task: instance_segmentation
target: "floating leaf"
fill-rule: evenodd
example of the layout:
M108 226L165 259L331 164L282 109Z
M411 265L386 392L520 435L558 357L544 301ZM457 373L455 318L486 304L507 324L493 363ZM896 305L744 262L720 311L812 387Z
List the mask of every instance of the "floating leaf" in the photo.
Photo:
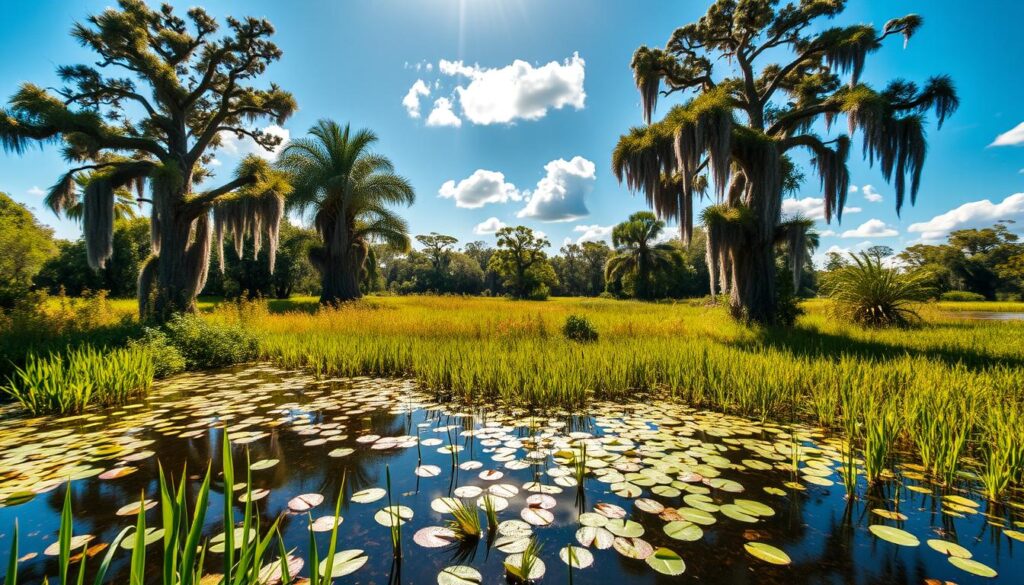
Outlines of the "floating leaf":
M972 559L951 556L947 558L949 562L958 568L974 575L987 578L995 578L998 574L994 569L984 564Z
M413 510L405 506L396 505L392 505L379 510L374 517L375 521L384 526L391 527L396 523L400 525L404 524L414 516Z
M616 537L613 542L613 546L615 550L625 557L640 560L644 560L650 556L654 551L653 547L645 541L639 538L634 538Z
M450 529L446 527L434 526L430 526L421 529L416 532L413 537L414 542L426 548L439 548L449 545L457 540L456 534Z
M539 508L527 507L522 510L520 514L521 518L526 522L535 526L546 526L552 523L554 519L553 514L548 510Z
M275 466L279 463L279 459L263 459L252 463L249 468L254 471L258 471L267 469L271 468Z
M479 585L482 581L482 575L475 569L469 566L463 565L456 565L444 568L438 575L437 581L438 585Z
M580 514L579 523L583 526L602 527L606 525L609 520L606 516L591 512Z
M560 549L559 556L563 563L577 569L583 569L592 565L594 561L593 554L585 548L573 546L567 546Z
M679 575L685 572L685 564L682 558L672 550L663 547L657 549L649 556L645 559L647 564L657 572L665 575L674 576Z
M870 525L869 530L877 537L891 543L902 546L918 546L920 543L917 537L907 531L893 527L884 525Z
M161 528L151 527L145 530L143 539L146 547L164 538L165 531ZM128 550L133 550L135 546L136 530L132 529L123 537L120 543L121 548Z
M973 555L969 550L958 544L952 542L939 539L930 539L925 542L929 547L938 552L945 555L966 558L971 558Z
M382 498L387 494L386 490L379 488L369 488L354 493L350 498L350 502L365 504L374 502Z
M771 564L780 565L787 565L791 563L791 559L785 552L778 548L768 544L760 542L749 542L744 544L745 550L754 557Z
M320 562L319 570L322 575L328 575L332 578L339 578L350 574L358 570L367 562L368 558L364 555L362 550L356 549L349 550L337 551L334 556L332 565L329 570L327 563L328 559L326 558Z
M315 519L310 525L310 529L314 532L329 532L344 521L343 517L339 516L322 516Z
M323 503L325 497L320 494L311 493L307 494L303 494L291 499L288 503L288 508L294 512L305 512Z
M643 526L636 522L631 520L617 519L612 519L604 526L608 531L617 536L628 538L634 538L642 536L644 532Z
M584 547L588 547L592 545L601 550L607 549L613 546L615 536L605 528L584 526L578 529L575 536L578 542Z
M415 468L414 472L417 476L425 478L435 477L439 475L441 471L440 467L435 465L422 465Z

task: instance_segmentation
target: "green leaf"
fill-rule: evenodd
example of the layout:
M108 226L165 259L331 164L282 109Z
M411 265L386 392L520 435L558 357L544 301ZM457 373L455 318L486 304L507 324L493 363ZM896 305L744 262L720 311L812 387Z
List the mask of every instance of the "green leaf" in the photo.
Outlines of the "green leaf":
M918 546L920 543L917 537L907 531L893 527L884 525L873 525L868 528L876 537L891 543L902 546Z
M960 569L977 576L988 578L995 578L998 574L995 570L988 566L972 559L951 556L947 558L950 563Z
M655 550L653 554L646 559L646 563L657 572L666 575L673 576L682 574L685 570L685 564L682 558L675 552L666 548L662 547Z
M665 533L670 537L677 540L688 541L695 541L700 540L703 536L703 529L699 526L687 521L674 521L667 523L664 527Z
M437 579L438 585L479 585L482 581L482 575L475 569L469 566L463 565L454 565L443 569L438 575Z
M363 550L356 549L335 552L333 560L333 567L328 568L328 561L333 559L324 559L319 566L319 572L325 576L333 578L338 578L352 573L359 569L366 563L368 559Z
M791 563L791 559L785 552L778 548L768 544L759 542L749 542L744 545L745 550L754 557L771 564L780 565L787 565Z

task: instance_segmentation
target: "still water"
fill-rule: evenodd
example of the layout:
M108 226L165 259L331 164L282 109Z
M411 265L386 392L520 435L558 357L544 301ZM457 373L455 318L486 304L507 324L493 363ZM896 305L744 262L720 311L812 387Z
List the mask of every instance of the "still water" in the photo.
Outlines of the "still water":
M835 584L1024 582L1024 508L1017 493L1008 506L992 507L962 487L947 492L930 485L912 462L894 464L894 478L848 505L839 470L839 442L813 429L765 424L665 403L627 404L594 403L586 415L552 412L540 415L504 410L464 410L440 404L409 381L369 379L316 380L304 374L260 366L187 376L160 383L143 403L62 420L17 418L11 408L0 412L0 515L0 571L5 571L14 520L20 522L21 583L37 583L56 574L56 557L45 553L56 540L67 479L71 479L75 535L87 535L94 568L117 533L135 522L133 507L140 497L158 500L158 463L177 480L184 471L196 487L209 464L215 471L205 537L221 533L224 486L217 475L225 428L232 443L237 477L245 479L245 457L253 463L251 488L267 495L257 502L264 529L280 517L284 541L296 557L307 558L310 518L330 521L344 474L346 478L338 550L361 549L367 562L335 583L437 583L439 573L455 565L472 567L486 584L506 582L504 563L532 536L541 544L542 583L569 583L563 547L578 546L573 583L734 583ZM475 504L488 497L499 510L499 531L483 537L471 543L449 543L450 498ZM386 469L390 469L393 502L413 511L402 530L404 562L394 565L390 530L379 523ZM960 569L933 545L943 540L961 545L958 553L999 574L986 579ZM875 536L879 525L905 530L917 544L904 547ZM127 583L129 551L117 554L108 582ZM581 460L585 444L587 474L580 489L572 460ZM778 565L754 556L755 543L766 545L771 557ZM222 566L222 556L210 551L206 558L210 573ZM294 513L297 495L314 507L306 513ZM160 543L146 549L150 564L159 563ZM147 511L148 526L159 525L159 506ZM322 554L330 534L319 533Z

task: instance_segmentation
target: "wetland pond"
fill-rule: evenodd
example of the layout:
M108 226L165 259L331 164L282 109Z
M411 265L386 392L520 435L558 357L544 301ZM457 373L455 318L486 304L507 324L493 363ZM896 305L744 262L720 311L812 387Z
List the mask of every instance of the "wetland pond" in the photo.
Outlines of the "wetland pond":
M142 403L62 419L13 417L9 406L0 421L0 571L7 567L13 522L20 525L21 583L55 582L58 558L53 555L68 478L79 546L97 557L124 527L133 526L141 494L146 496L147 526L159 525L158 463L177 480L185 468L195 488L211 461L214 475L204 537L211 539L205 562L210 573L218 573L223 561L214 544L222 527L224 485L218 478L225 427L232 444L237 478L244 478L247 453L251 463L251 488L264 528L280 516L284 543L296 558L308 559L309 530L330 529L343 474L347 477L337 550L353 550L337 583L505 583L505 563L535 537L541 548L534 570L539 583L569 583L568 546L573 546L573 583L679 583L836 584L1024 582L1024 505L992 507L967 490L945 491L928 483L917 465L896 463L893 478L848 506L840 473L840 442L814 429L762 423L662 402L629 404L594 403L587 415L490 411L440 404L410 381L369 379L317 380L308 375L259 365L227 371L190 375L160 382ZM448 526L453 501L496 508L499 525L491 536L482 511L483 537L468 544L455 542ZM385 470L390 470L392 503L401 506L403 560L396 570L388 522ZM129 551L118 553L107 581L127 584ZM159 566L160 540L146 550L150 563ZM577 462L587 466L582 490L577 488ZM319 534L320 549L326 546L328 533Z

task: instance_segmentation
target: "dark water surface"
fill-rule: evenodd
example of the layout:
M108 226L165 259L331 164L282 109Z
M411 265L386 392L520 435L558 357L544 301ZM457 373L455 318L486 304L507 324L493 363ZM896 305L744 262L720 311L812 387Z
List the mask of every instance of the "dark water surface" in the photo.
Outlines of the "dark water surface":
M1024 312L1009 312L987 311L955 311L953 312L947 312L946 315L952 318L967 320L988 320L1003 321L1024 320Z
M507 497L499 518L510 533L524 528L523 519L547 525L530 527L543 547L539 555L547 570L540 583L569 583L568 568L558 555L565 545L576 545L582 512L588 524L604 524L619 508L642 528L640 538L600 550L601 538L590 545L593 565L573 572L574 583L920 584L927 581L1024 583L1024 543L1011 538L1024 530L1024 505L993 508L967 491L954 492L977 503L972 507L927 484L914 465L896 466L896 478L847 506L839 469L839 442L811 429L774 426L664 403L624 405L595 403L587 416L451 410L437 404L408 381L360 379L317 381L306 375L262 366L220 373L191 375L160 384L143 404L65 420L0 418L0 502L27 491L39 493L27 503L0 506L0 571L5 571L14 520L21 524L21 583L37 583L56 574L56 558L43 553L56 539L66 480L70 476L76 535L93 535L90 546L110 541L136 518L116 513L140 498L158 499L157 462L177 479L184 467L196 486L210 461L218 472L225 425L232 441L238 481L244 480L243 461L279 460L275 465L253 472L252 488L270 490L258 503L264 528L280 515L284 541L300 558L308 558L308 515L287 513L289 500L302 494L322 494L326 500L311 511L313 518L332 515L343 472L348 474L338 549L363 549L367 563L335 583L436 583L439 571L452 565L470 565L483 575L482 583L505 583L503 563L517 542L481 540L472 545L425 548L414 542L414 534L429 526L445 526L451 516L437 512L438 498L459 495L474 504L481 489ZM348 501L354 492L385 486L385 465L391 470L392 497L415 513L403 528L404 560L397 572L393 564L389 530L373 518L388 503L386 498L364 504ZM927 544L928 539L952 540L969 550L973 559L999 572L996 579L983 579L959 569ZM663 546L683 557L686 572L676 576L659 575L647 562L620 554L630 543L638 556ZM705 522L699 541L676 540L665 533L666 523L681 516ZM902 528L919 538L919 546L901 546L876 538L868 527L874 523ZM214 477L206 537L221 533L224 485ZM744 544L763 542L785 551L793 562L775 566L750 555ZM589 467L581 502L568 459L585 442ZM128 550L117 555L109 582L127 583ZM209 572L218 572L223 557L207 553ZM148 561L157 565L161 544L147 548ZM147 512L148 526L159 525L159 508ZM898 511L905 521L881 517ZM330 534L320 533L321 554ZM105 551L88 562L95 568ZM798 472L792 469L796 445Z

